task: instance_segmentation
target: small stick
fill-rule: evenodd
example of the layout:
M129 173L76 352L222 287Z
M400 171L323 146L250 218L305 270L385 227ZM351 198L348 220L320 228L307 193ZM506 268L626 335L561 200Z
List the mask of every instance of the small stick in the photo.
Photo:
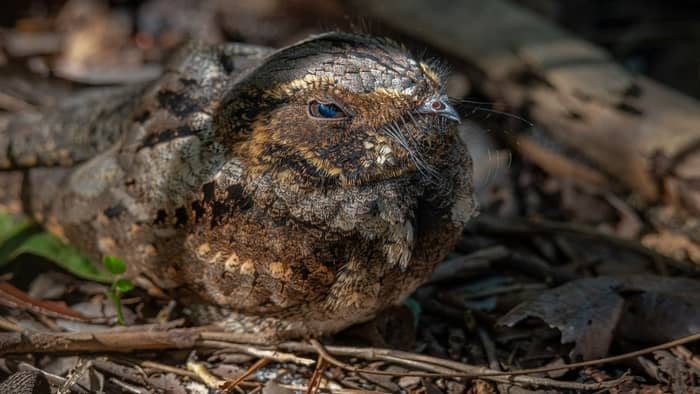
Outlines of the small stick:
M206 340L202 341L198 341L198 344L209 347L233 349L260 358L267 358L279 362L286 362L295 363L307 366L313 365L315 361L311 359L300 357L290 353L286 353L276 350L262 349L247 345L235 343L231 343L220 341L211 341Z
M192 372L197 375L200 381L201 381L209 387L216 389L224 386L227 382L215 376L209 371L206 368L203 364L192 360L188 360L186 364L187 370Z
M235 388L248 377L264 366L270 362L270 359L266 358L262 358L255 363L246 371L240 376L236 379L232 381L223 383L220 387L223 393L224 394L228 394L232 393Z
M152 361L142 361L138 362L134 362L142 368L148 368L158 370L164 372L171 373L182 376L194 379L198 379L200 377L195 373L188 370L164 364L159 363Z
M316 367L310 379L308 384L308 388L305 394L313 394L317 393L320 388L323 371L325 370L325 358L322 356L320 354L317 362Z
M401 373L363 369L349 365L335 358L316 340L311 340L311 347L331 363L344 369L359 373L392 376L412 376L437 378L438 377L449 377L478 378L503 383L515 383L523 385L554 387L577 390L591 390L608 389L619 385L630 378L626 375L609 381L586 384L582 383L558 381L553 379L525 376L520 376L519 371L514 372L501 372L481 367L476 367L452 361L404 352L381 349L362 349L370 352L358 352L353 355L365 358L369 355L378 360L392 361L405 365L406 358L395 355L407 355L413 366L420 366L424 369L430 370L436 366L418 361L417 359L436 361L436 364L457 366L456 370L481 370L481 373L450 372L442 373L425 373L413 372ZM395 356L382 355L391 353ZM354 350L353 348L345 348Z
M480 327L478 330L478 334L480 339L482 343L482 346L489 362L489 367L496 371L502 371L501 365L497 359L496 354L495 345L485 329ZM511 392L512 386L511 384L503 383L497 383L497 388L500 393L507 393Z

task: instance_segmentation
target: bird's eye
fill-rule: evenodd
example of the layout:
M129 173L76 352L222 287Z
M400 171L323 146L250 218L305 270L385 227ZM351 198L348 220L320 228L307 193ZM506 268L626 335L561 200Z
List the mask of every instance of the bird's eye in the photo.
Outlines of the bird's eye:
M432 102L431 106L434 110L438 111L446 109L445 108L445 104L438 100L436 100Z
M332 103L325 103L319 102L314 100L309 103L309 113L311 116L316 118L333 119L345 118L347 116L345 112L337 105Z

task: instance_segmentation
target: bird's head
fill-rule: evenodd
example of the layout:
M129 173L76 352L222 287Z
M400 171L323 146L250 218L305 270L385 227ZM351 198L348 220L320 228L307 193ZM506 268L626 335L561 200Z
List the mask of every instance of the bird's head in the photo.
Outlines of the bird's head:
M410 173L432 176L441 156L451 143L459 116L444 94L444 76L433 66L415 59L405 48L390 40L358 34L328 33L302 41L273 53L242 77L223 100L216 116L217 138L243 160L254 173L270 173L284 181L302 184L355 185L403 176Z

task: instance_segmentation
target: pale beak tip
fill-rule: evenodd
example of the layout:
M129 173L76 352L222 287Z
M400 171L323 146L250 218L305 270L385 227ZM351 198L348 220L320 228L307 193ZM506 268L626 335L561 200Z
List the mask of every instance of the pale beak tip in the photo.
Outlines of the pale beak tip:
M445 109L442 113L441 115L446 118L454 121L458 123L459 124L461 124L461 118L456 110L451 104L445 103Z

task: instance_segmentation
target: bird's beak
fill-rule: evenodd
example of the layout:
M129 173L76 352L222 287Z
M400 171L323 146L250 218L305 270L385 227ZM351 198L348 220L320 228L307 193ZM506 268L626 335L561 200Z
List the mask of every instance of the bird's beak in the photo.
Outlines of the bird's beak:
M427 100L424 104L420 106L417 110L418 113L435 114L456 122L461 124L461 119L458 113L454 107L450 104L447 96L444 95L439 97Z

